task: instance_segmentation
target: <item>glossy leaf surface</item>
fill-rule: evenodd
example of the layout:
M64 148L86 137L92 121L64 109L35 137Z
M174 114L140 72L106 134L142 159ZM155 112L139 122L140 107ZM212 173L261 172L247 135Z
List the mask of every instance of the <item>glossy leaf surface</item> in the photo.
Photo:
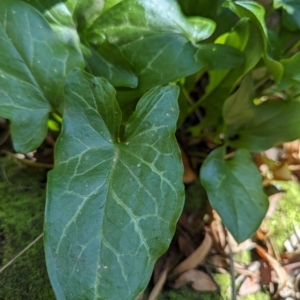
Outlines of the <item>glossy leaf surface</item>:
M294 140L300 137L300 103L295 101L267 101L257 105L253 104L252 84L249 78L245 78L238 91L228 98L225 103L223 109L223 115L227 128L226 136L227 136L229 145L235 148L245 148L255 152L266 150L274 146L285 142Z
M60 39L63 43L72 45L86 58L87 68L93 75L106 78L114 87L126 87L135 88L138 83L138 79L133 68L127 60L123 56L119 49L115 46L106 42L99 47L93 48L83 43L85 39L84 32L94 20L100 16L105 8L104 5L104 1L91 0L87 1L77 0L69 0L65 3L62 3L45 12L45 16Z
M41 144L46 135L48 115L51 110L56 110L62 112L64 103L63 89L65 77L75 67L82 67L84 63L81 58L73 49L64 45L57 40L48 24L40 13L27 4L19 1L9 0L2 0L0 4L0 51L1 55L0 66L0 116L10 119L11 123L11 129L15 150L22 152L29 152Z
M268 200L262 189L261 175L252 160L251 156L247 150L243 149L237 150L232 158L224 159L225 147L219 147L211 152L203 164L200 172L201 182L207 193L210 202L212 206L222 218L222 221L231 233L237 242L242 242L253 235L260 225L267 211L268 205Z
M165 84L169 82L192 74L206 67L222 69L231 68L241 65L243 61L243 57L240 52L227 46L217 45L211 44L207 45L195 44L208 37L213 33L214 27L212 21L204 18L195 18L189 19L183 16L176 2L169 0L142 1L140 0L124 0L116 5L100 16L88 30L87 39L94 47L100 48L103 43L108 43L114 45L119 48L122 54L135 69L139 77L139 89L146 90L160 84ZM170 65L176 65L176 68L170 68Z
M209 82L205 90L205 94L196 105L200 105L206 109L206 115L204 119L200 124L198 130L203 126L208 126L215 123L218 118L222 115L222 108L225 101L229 96L239 79L252 69L260 59L264 49L263 41L260 32L255 24L247 18L242 18L233 29L230 33L225 36L221 37L219 42L222 42L229 46L236 48L244 54L245 60L241 66L232 70L211 70L209 73Z
M157 87L145 94L139 102L135 112L127 124L123 137L120 136L121 112L115 98L115 92L112 86L104 79L93 77L78 70L73 72L68 78L66 84L66 108L64 116L62 133L57 143L55 152L56 166L49 176L45 226L45 241L47 264L52 285L58 299L105 299L109 300L136 299L148 283L156 260L165 252L169 245L174 232L176 223L182 209L184 198L182 179L183 171L179 149L175 137L175 133L178 110L177 104L178 90L176 86Z
M282 22L284 26L290 30L294 31L300 29L300 4L298 0L274 0L273 4L274 8L282 8Z
M253 21L260 30L264 43L264 48L265 48L263 57L266 65L270 71L276 82L279 82L281 78L283 70L282 65L277 61L272 58L269 53L270 52L268 48L269 46L268 34L267 29L264 18L265 14L265 10L262 5L254 1L237 1L233 2L232 0L228 0L223 4L230 9L237 15L241 18L246 17Z

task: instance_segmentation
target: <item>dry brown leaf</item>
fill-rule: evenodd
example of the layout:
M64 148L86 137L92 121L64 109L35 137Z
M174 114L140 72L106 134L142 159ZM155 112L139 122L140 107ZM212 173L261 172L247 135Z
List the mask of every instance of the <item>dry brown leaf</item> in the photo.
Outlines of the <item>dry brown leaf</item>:
M290 168L289 170L289 166L286 162L275 166L272 170L273 174L275 180L281 180L288 181L292 179L291 174L292 176Z
M283 147L285 154L285 156L289 165L294 164L298 164L300 161L300 141L299 139L294 141L285 143L284 142Z
M220 268L225 270L226 269L228 268L229 264L228 259L227 259L222 256L218 254L217 255L213 255L208 257L206 260L207 263L216 268L220 269Z
M190 165L189 161L184 151L181 148L182 159L184 167L183 181L185 184L189 184L193 182L197 179L197 175L196 174L192 169Z
M155 265L154 271L153 274L153 281L154 285L156 284L159 279L160 276L164 269L168 266L169 271L170 270L174 269L183 258L182 254L176 246L172 242L167 252L159 259Z
M203 241L199 247L187 258L183 261L173 270L169 276L169 278L173 278L178 275L188 270L193 269L199 265L204 259L210 251L211 249L212 243L212 239L209 233L206 233Z
M281 290L285 285L287 281L288 277L288 275L286 271L277 260L275 260L272 256L267 253L265 249L257 245L256 248L257 253L265 260L266 260L276 273L278 277L279 281L278 291L279 290Z
M254 248L255 248L256 244L250 239L248 239L243 242L239 244L238 244L230 233L230 232L227 231L228 242L230 243L231 249L233 253L238 253L246 250L250 250ZM229 249L228 244L224 250L226 254L229 254Z
M219 232L219 226L222 226L219 221L215 220L213 220L210 225L211 233L213 241L214 248L220 253L223 254L225 254L224 250L221 244Z
M153 281L154 285L156 284L159 279L160 275L162 272L167 263L166 262L168 258L168 254L170 254L167 252L156 261L153 272Z
M240 296L244 296L257 292L261 290L261 287L257 279L253 279L249 277L247 277L243 282L240 287L238 293Z
M194 251L195 250L193 246L184 236L180 235L179 234L178 241L178 246L180 250L185 256L186 257L190 256Z
M156 300L161 292L162 289L166 281L168 272L168 266L167 266L160 275L158 280L154 287L149 295L148 300Z
M269 207L266 216L266 218L270 217L276 210L278 206L279 202L282 197L284 193L280 192L275 194L274 194L268 197L269 201Z
M214 291L218 290L218 288L213 280L212 280L210 276L203 272L198 270L189 270L180 275L179 277L172 286L175 289L177 289L188 283L191 283L192 288L198 291Z

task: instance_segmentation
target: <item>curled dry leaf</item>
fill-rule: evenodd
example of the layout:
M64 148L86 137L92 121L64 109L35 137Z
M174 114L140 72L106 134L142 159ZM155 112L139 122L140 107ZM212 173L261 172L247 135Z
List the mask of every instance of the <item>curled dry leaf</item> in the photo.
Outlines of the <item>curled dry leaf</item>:
M197 178L197 176L196 174L192 169L190 165L189 161L186 155L182 149L181 148L182 159L184 167L183 181L186 185L187 184L194 182Z
M266 218L270 217L276 210L278 206L279 202L282 197L284 193L280 192L269 196L269 207L266 216Z
M294 141L285 143L283 145L285 156L289 165L294 164L299 164L300 162L300 141L299 139Z
M229 265L228 259L227 259L222 256L218 254L217 255L213 255L209 256L206 260L206 262L215 268L219 270L217 271L223 270L225 272Z
M194 251L195 250L193 246L183 235L179 235L178 240L178 245L180 250L185 256L186 257L190 256Z
M248 239L241 243L237 243L231 234L227 230L227 240L229 244L230 242L231 249L233 253L238 253L246 250L250 250L254 248L255 248L256 244L250 239ZM226 254L229 254L229 249L228 245L227 245L224 250Z
M198 291L214 291L218 290L218 288L215 283L211 278L210 276L203 272L198 270L189 270L180 275L179 277L175 282L173 286L171 286L175 289L177 289L188 283L191 283L192 288Z
M247 277L242 284L240 288L238 293L240 296L244 296L255 293L261 290L261 287L257 279L255 278Z
M168 270L169 267L167 266L160 275L160 276L157 282L151 292L148 298L148 300L156 300L158 297L165 283L167 278Z
M182 273L188 270L194 269L196 267L201 263L209 252L210 252L212 244L212 239L209 233L206 233L205 237L201 245L187 258L178 265L171 273L169 277L169 278L173 278Z
M278 276L279 282L278 290L281 290L285 285L287 281L288 277L288 275L285 269L281 266L279 262L272 257L272 256L267 253L265 249L257 245L256 248L257 253L265 260L267 261L270 266L271 266Z

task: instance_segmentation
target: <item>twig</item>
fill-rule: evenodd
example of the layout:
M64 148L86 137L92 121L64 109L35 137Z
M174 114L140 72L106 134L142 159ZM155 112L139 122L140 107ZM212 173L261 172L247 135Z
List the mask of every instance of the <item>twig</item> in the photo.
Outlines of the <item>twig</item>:
M24 253L31 247L40 239L42 238L43 234L43 233L39 236L32 242L26 247L18 254L11 260L5 265L0 269L0 273L1 273L9 266L19 257Z
M28 159L23 158L21 159L17 157L12 153L8 151L4 150L2 150L2 153L4 153L14 158L20 162L24 164L29 166L41 168L52 169L54 167L53 164L40 163L38 162L32 161Z
M230 243L230 241L227 235L227 240L229 252L230 269L231 283L231 298L232 300L236 300L236 291L235 278L235 274L234 265L232 249Z

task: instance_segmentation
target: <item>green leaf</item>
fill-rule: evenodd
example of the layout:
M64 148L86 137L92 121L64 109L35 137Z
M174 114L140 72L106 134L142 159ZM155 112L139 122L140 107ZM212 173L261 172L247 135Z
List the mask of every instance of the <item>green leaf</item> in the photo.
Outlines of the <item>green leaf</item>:
M84 56L86 60L88 69L93 75L106 78L114 87L127 87L134 88L138 86L138 78L135 71L131 65L123 56L118 47L108 43L104 43L95 49L94 50L91 46Z
M194 21L189 22L183 15L178 4L172 0L155 0L151 1L135 0L124 0L114 6L96 20L89 30L92 40L96 42L101 42L104 38L112 44L119 46L123 46L129 42L136 41L138 38L143 39L161 33L173 33L179 34L194 43L198 42L206 38L213 33L214 27L211 22L214 22L204 18L197 18L197 27Z
M236 25L231 32L220 37L216 42L222 42L226 45L236 48L244 54L245 60L241 66L232 70L212 70L208 72L210 80L205 90L205 95L190 109L193 110L200 105L205 108L205 116L201 123L193 128L192 131L194 135L199 135L203 128L220 123L218 120L222 115L222 108L225 101L230 95L242 76L243 76L248 72L253 69L260 59L264 49L262 38L259 30L251 20L247 18L242 18ZM230 58L223 57L224 60L228 59L229 61Z
M299 83L300 81L300 76L299 72L300 64L300 53L298 52L290 58L281 60L284 70L282 81L278 84L280 85L284 85L286 89L286 87L290 87L295 83ZM288 86L285 85L289 84L288 85Z
M178 115L177 99L178 95L178 86L156 87L143 96L125 129L124 138L119 135L122 116L115 98L115 90L105 79L94 77L76 70L66 80L66 108L63 120L63 129L56 145L55 157L56 165L49 175L45 225L45 244L47 264L51 281L58 299L108 299L112 300L127 299L136 299L146 286L150 278L155 261L165 252L169 245L184 202L184 191L182 181L183 169L179 149L175 137L176 123Z
M160 34L148 38L144 41L137 40L121 48L123 54L138 72L139 78L139 89L146 90L160 83L164 84L195 73L207 67L219 69L236 67L243 63L244 57L240 52L233 48L223 45L205 44L195 47L185 38L179 35L173 34ZM170 67L175 65L176 68Z
M245 59L242 65L238 68L232 70L218 71L213 70L209 72L209 76L210 80L205 92L205 96L200 99L200 104L208 109L218 110L221 111L224 102L229 95L239 79L256 66L263 52L263 41L257 28L249 18L242 18L228 35L224 38L225 45L236 48L244 54Z
M264 18L265 12L264 7L258 3L253 1L237 1L233 2L232 0L227 0L223 5L231 10L237 15L241 18L246 17L252 20L260 30L263 38L265 51L263 56L266 65L270 71L273 76L275 81L278 82L280 81L282 75L283 69L280 62L276 61L272 59L269 53L268 44L269 43L268 38L268 33L267 28L265 24Z
M288 29L292 31L299 30L300 28L300 4L298 0L274 0L273 4L274 8L278 9L279 8L283 8L282 15L282 22L284 26Z
M75 67L82 67L84 63L75 50L60 43L56 38L48 24L39 12L23 2L11 0L0 0L0 36L1 40L0 47L1 58L0 63L0 116L10 119L12 136L15 149L21 152L29 152L41 144L46 135L48 115L50 111L55 110L62 112L64 104L64 94L63 89L65 77Z
M199 16L211 19L217 24L216 30L210 39L212 42L219 36L226 32L230 31L231 27L233 27L236 21L233 13L227 9L221 6L225 0L180 0L179 3L183 12L187 16Z
M65 0L53 7L48 11L46 13L52 21L54 23L67 26L74 25L70 21L70 16L74 23L79 30L87 27L91 24L102 14L105 3L105 0Z
M263 192L261 181L261 176L257 168L253 162L248 151L243 149L237 150L232 158L228 159L224 159L225 147L219 147L211 152L202 165L200 174L201 182L207 193L210 202L212 206L222 218L222 221L238 243L242 242L253 235L260 225L267 211L268 205L268 200L266 196Z
M21 0L33 6L42 12L59 3L67 1L65 0Z
M266 150L274 146L285 142L294 140L300 137L300 102L286 101L266 101L256 106L253 101L253 90L252 83L250 78L245 78L237 92L228 98L224 104L223 111L223 115L227 128L226 136L228 144L232 147L237 148L246 148L251 151L256 152Z
M83 55L86 61L88 70L94 75L106 78L114 87L126 87L135 88L138 83L138 79L133 68L127 60L123 56L119 49L115 46L106 42L97 47L93 48L87 45L83 44L85 37L84 33L87 27L98 17L102 14L104 7L104 2L95 0L68 0L66 3L62 3L45 12L45 15L49 22L52 28L56 33L61 41L66 44L69 44L76 48L79 53Z
M243 61L243 56L236 50L228 47L216 45L199 45L195 42L205 39L213 32L214 26L209 20L202 18L194 18L189 20L183 16L176 2L169 0L141 1L140 0L124 0L116 5L99 17L89 29L86 38L93 46L99 49L105 41L118 47L123 55L135 69L139 77L139 90L147 90L159 84L164 84L192 74L204 68L208 67L221 69L224 68L232 68L240 65ZM231 58L224 59L226 56Z

